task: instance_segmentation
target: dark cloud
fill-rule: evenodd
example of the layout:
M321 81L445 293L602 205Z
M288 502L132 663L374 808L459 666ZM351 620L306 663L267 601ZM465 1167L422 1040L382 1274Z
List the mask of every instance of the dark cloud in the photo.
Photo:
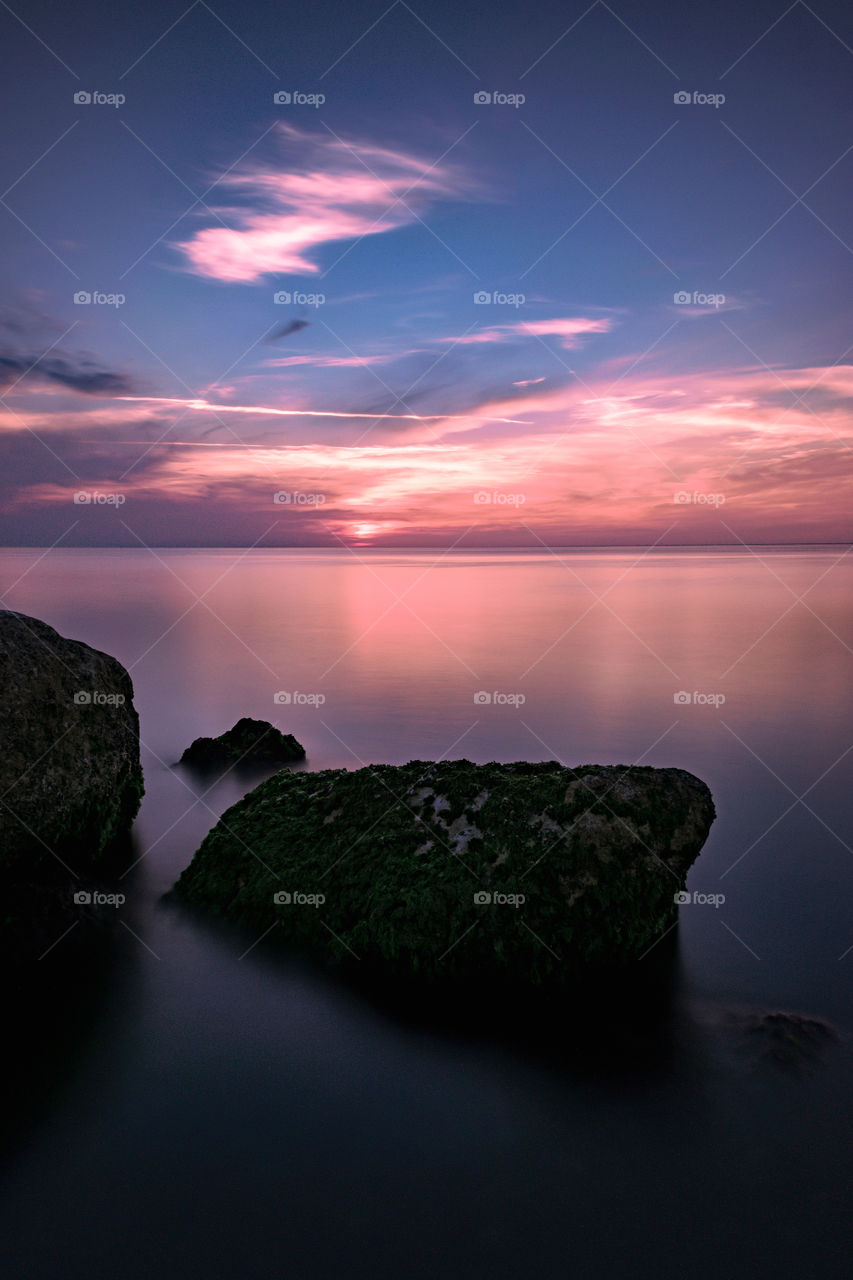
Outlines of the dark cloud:
M37 355L0 353L0 389L6 390L26 374L28 381L34 380L61 385L85 395L100 396L128 394L134 390L134 384L126 375L99 368L91 361L83 357L72 358L56 354L41 358Z
M59 324L28 300L24 300L20 305L6 304L0 306L0 391L6 390L24 376L28 387L34 382L55 384L88 396L105 396L127 394L135 389L133 382L125 374L104 368L84 353L71 353L53 345L47 335L60 332Z
M292 319L268 337L267 342L273 342L309 327L311 322L299 319Z
M133 467L127 483L162 466L162 451L154 449L139 461L144 447L123 442L120 434L110 435L105 431L101 439L81 439L78 431L64 430L34 431L23 429L0 432L0 502L27 501L27 490L43 485L79 487L105 482L118 484L128 468ZM142 423L133 425L134 438L138 439L150 433ZM158 425L151 423L150 432Z
M120 441L76 442L65 433L51 433L47 442L60 457L55 457L27 432L15 432L13 442L0 436L0 546L51 545L55 540L78 546L278 546L338 545L333 530L353 518L347 495L326 484L312 483L283 469L280 475L241 479L199 476L194 492L166 490L161 485L171 463L156 449L125 477L122 473L138 454L120 447ZM326 501L321 505L274 503L274 494L282 490L322 492ZM123 495L122 505L74 504L74 492L90 490ZM38 485L56 485L64 492L45 497Z

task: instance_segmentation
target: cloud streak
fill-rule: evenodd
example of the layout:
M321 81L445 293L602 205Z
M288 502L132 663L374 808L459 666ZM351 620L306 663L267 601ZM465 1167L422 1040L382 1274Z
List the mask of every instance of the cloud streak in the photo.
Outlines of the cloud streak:
M564 349L576 348L584 335L610 332L612 325L611 320L580 317L566 317L531 321L520 321L510 324L492 325L472 333L448 337L441 340L456 345L466 345L505 342L524 337L557 337Z
M258 405L236 405L209 401L199 398L178 398L119 396L120 400L139 401L154 405L161 404L189 410L204 410L217 413L232 413L253 415L258 417L329 418L339 419L406 420L426 422L458 419L467 422L473 417L514 425L531 425L523 420L489 415L467 414L462 415L371 412L316 410L304 408L286 408Z

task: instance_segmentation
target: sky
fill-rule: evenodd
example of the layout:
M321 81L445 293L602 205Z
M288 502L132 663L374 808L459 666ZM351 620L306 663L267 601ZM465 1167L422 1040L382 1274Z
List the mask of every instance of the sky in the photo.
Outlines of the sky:
M0 3L4 129L0 138L0 544L35 546L551 546L851 542L853 504L853 9L837 3L673 4L393 4L153 3L138 6Z

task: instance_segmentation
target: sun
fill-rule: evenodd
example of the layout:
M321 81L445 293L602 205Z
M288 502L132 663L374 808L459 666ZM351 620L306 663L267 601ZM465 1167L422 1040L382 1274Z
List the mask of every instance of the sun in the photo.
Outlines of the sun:
M371 538L380 531L381 527L379 524L370 522L362 522L352 525L352 532L353 536L361 540Z

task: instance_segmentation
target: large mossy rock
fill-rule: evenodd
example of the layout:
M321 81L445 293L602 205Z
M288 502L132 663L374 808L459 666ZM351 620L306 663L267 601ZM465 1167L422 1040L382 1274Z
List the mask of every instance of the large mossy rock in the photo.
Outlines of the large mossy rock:
M178 898L262 932L278 925L277 936L347 968L356 966L392 977L504 979L528 984L564 979L573 973L618 968L638 958L663 936L676 919L676 897L707 836L716 812L707 786L684 770L590 765L571 770L556 763L473 764L464 760L294 774L284 770L265 781L222 816L174 887Z
M109 845L131 825L144 791L139 751L139 729L130 676L117 660L78 641L64 638L44 622L19 613L0 611L0 866L38 881L41 866L55 869L59 858L76 872L96 864Z

